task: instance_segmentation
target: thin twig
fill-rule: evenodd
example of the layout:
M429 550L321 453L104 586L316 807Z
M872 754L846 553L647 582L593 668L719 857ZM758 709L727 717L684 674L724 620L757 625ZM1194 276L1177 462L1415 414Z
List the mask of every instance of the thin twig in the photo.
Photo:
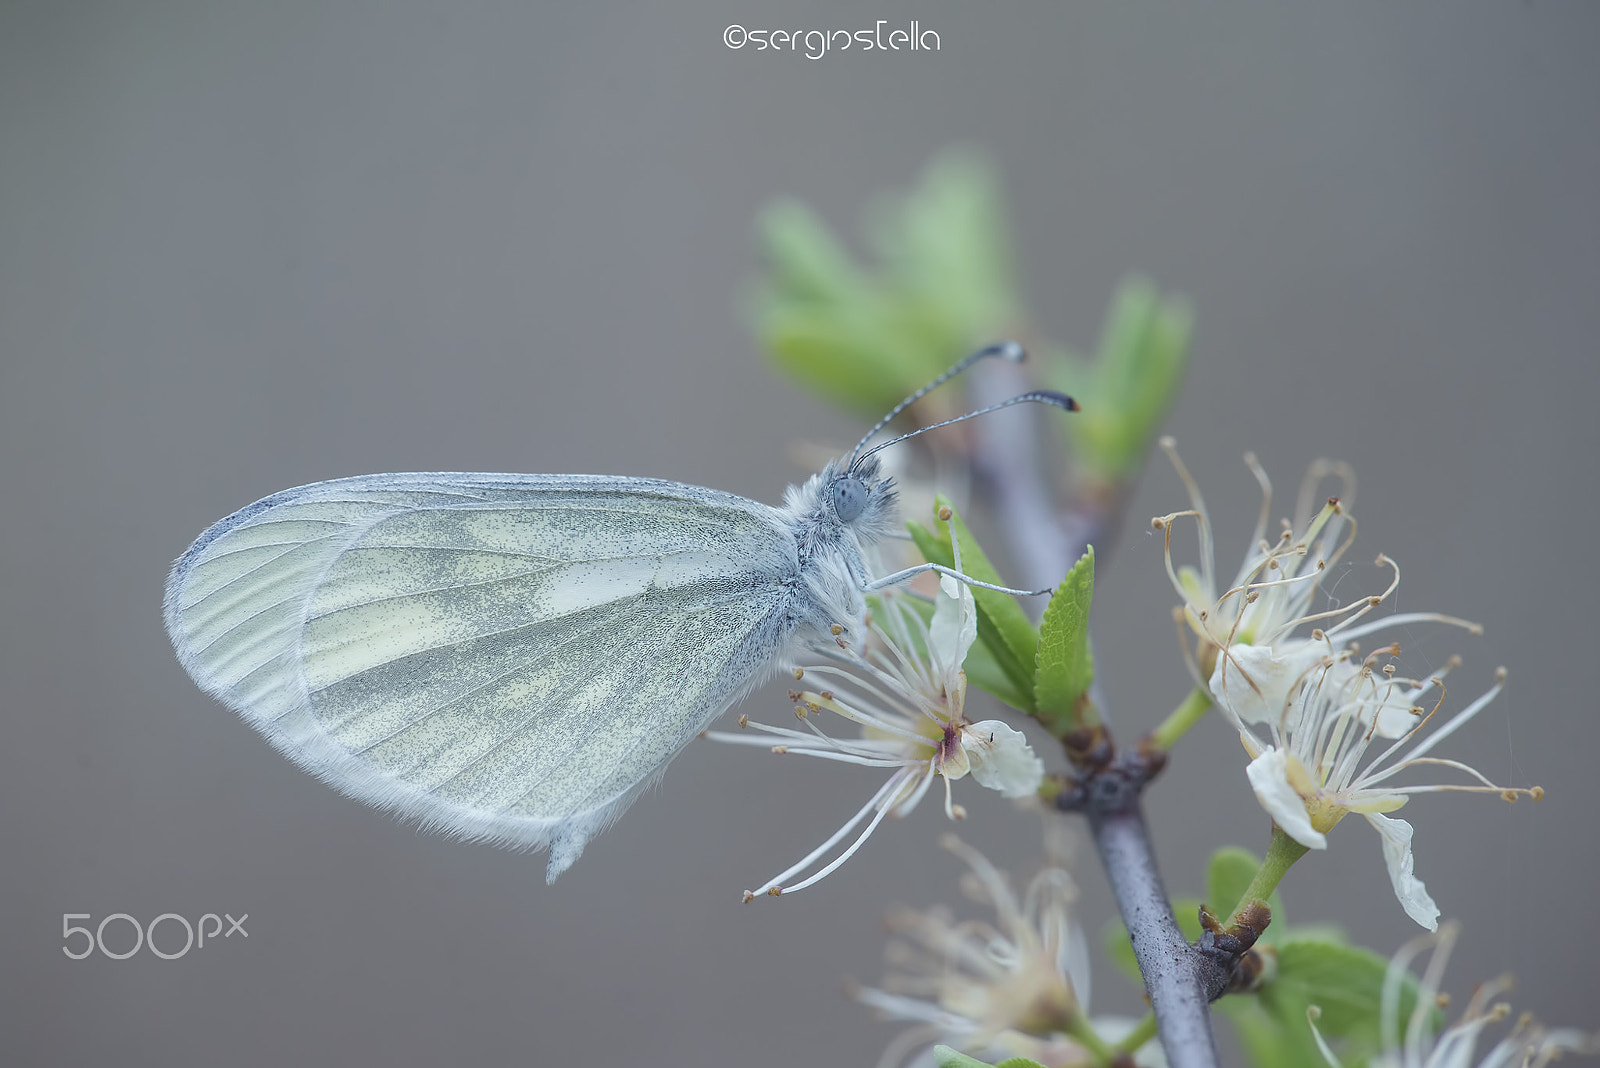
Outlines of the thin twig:
M1218 1068L1208 1002L1223 991L1229 978L1220 967L1185 940L1171 912L1142 813L1140 798L1146 774L1121 777L1126 789L1117 789L1117 768L1099 768L1088 779L1082 801L1100 857L1117 901L1147 988L1168 1062L1175 1068ZM972 468L988 493L1022 582L1049 584L1059 580L1083 552L1088 540L1111 525L1107 515L1095 507L1057 513L1054 489L1037 462L1036 423L1021 410L1013 418L981 420L973 428ZM976 403L991 403L1028 387L1016 367L995 363L976 369L971 386ZM1104 699L1096 692L1095 703L1106 721Z
M1173 918L1151 848L1140 804L1136 798L1120 812L1089 811L1089 824L1104 868L1115 895L1144 979L1168 1063L1174 1068L1215 1068L1219 1064L1208 1005L1207 972L1213 968L1185 939Z

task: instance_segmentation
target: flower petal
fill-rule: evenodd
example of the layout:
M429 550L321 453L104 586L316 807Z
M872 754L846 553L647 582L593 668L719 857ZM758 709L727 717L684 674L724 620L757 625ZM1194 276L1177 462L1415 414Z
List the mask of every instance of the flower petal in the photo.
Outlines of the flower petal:
M1289 782L1287 758L1282 751L1269 746L1247 766L1247 774L1259 802L1279 826L1295 840L1310 848L1323 849L1327 847L1326 837L1312 826L1304 801Z
M948 685L962 665L977 635L977 618L974 598L969 587L955 578L941 575L940 594L935 599L935 609L929 628L929 654L940 674Z
M1242 722L1249 724L1277 724L1288 731L1297 727L1297 710L1284 711L1292 689L1328 654L1326 644L1307 639L1296 639L1271 647L1236 644L1218 658L1209 685L1216 702Z
M1044 772L1042 760L1032 750L1025 735L998 720L989 720L967 726L962 730L961 747L968 760L971 776L981 785L995 790L1009 798L1020 798L1036 793L1042 783Z
M1385 860L1396 895L1410 917L1428 930L1437 930L1439 910L1423 884L1413 873L1414 860L1411 848L1413 829L1408 822L1373 813L1365 813L1365 817L1381 835Z

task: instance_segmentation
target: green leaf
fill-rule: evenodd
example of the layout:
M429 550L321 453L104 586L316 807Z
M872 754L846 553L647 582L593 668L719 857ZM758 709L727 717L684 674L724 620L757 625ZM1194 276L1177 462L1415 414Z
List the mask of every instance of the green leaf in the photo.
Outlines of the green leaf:
M934 1062L939 1068L996 1068L988 1063L959 1052L945 1045L935 1045L931 1051Z
M994 690L987 691L1027 712L1034 712L1034 668L1038 636L1027 616L1011 595L978 587L971 587L978 614L978 636L1009 683L1009 697ZM956 562L951 545L951 530L960 541L962 571L969 577L994 584L1002 584L997 572L979 547L959 515L953 509L950 521L935 520L935 531L930 531L915 522L908 522L908 528L924 558L930 562L953 568ZM950 507L948 500L942 496L936 498L936 509ZM977 685L978 679L969 672L969 680Z
M1038 717L1059 737L1084 724L1080 703L1093 680L1094 670L1088 625L1094 582L1094 551L1091 545L1057 587L1041 620L1036 654L1034 694Z
M1294 991L1299 1000L1322 1007L1318 1026L1326 1036L1346 1036L1364 1032L1376 1041L1382 987L1389 962L1387 958L1369 949L1319 939L1291 938L1277 943L1278 963L1276 979L1263 990L1262 997L1282 997L1282 991ZM1399 1019L1408 1021L1417 1000L1417 983L1409 974L1401 989Z
M1208 865L1206 885L1207 905L1226 923L1229 911L1235 907L1249 887L1261 865L1261 860L1247 849L1234 846L1220 848L1212 856ZM1273 892L1267 901L1272 913L1272 921L1263 938L1270 943L1283 934L1286 921L1280 894Z
M1025 1057L1018 1056L1009 1058L998 1063L994 1068L1046 1068L1040 1063Z

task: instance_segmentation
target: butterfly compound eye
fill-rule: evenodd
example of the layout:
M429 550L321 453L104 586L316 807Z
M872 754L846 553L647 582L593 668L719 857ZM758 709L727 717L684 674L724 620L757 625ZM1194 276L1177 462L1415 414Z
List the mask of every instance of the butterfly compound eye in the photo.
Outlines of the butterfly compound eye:
M859 479L848 476L833 481L831 488L832 504L839 519L844 522L852 522L860 516L865 508L867 497L867 489Z

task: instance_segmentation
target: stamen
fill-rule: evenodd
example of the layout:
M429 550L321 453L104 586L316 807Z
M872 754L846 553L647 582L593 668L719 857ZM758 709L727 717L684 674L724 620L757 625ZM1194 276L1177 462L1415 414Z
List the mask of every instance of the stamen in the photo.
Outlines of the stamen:
M785 880L807 867L846 836L852 830L872 811L899 789L903 782L903 775L896 775L891 777L856 814L824 842L794 865L761 884L768 888L767 893L779 888ZM883 804L867 833L880 821L888 804Z
M1257 521L1251 538L1251 542L1262 542L1271 509L1272 489L1270 480L1253 452L1245 452L1244 461L1261 488L1262 494L1262 502Z
M1211 528L1204 500L1197 484L1177 453L1175 439L1169 435L1160 439L1160 446L1168 455L1187 491L1191 504L1192 513L1198 518L1201 569L1204 586L1208 590L1215 589L1214 564L1214 554L1211 536Z
M1502 666L1495 672L1495 685L1450 720L1442 727L1436 730L1407 759L1415 759L1423 755L1473 717L1493 700L1503 689L1507 675Z

